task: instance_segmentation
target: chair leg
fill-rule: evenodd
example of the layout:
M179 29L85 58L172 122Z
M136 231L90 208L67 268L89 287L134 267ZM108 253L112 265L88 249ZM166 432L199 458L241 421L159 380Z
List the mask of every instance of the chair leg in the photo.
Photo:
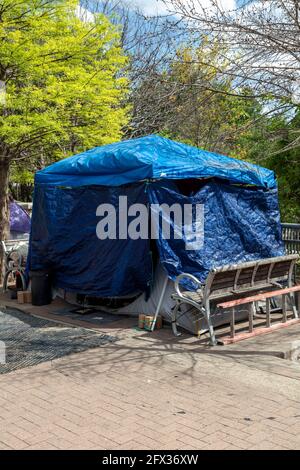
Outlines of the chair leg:
M180 303L178 302L176 302L176 304L172 313L172 329L174 336L178 337L182 335L181 334L177 329L177 313L180 307Z
M231 338L234 338L235 336L235 308L233 307L231 311L230 328L230 334Z
M284 322L284 324L287 320L287 316L286 299L286 295L282 295L282 322Z
M209 331L210 337L210 344L213 346L217 345L217 340L216 340L214 331L213 326L211 322L210 314L210 310L209 301L205 306L202 311L203 312L206 319Z
M295 319L299 318L297 309L295 299L295 295L293 293L289 293L288 296L289 301L292 308L293 314Z
M270 299L266 299L266 326L268 329L271 325L270 307Z
M255 307L254 303L252 303L250 304L249 317L249 333L252 333L253 331L253 322Z

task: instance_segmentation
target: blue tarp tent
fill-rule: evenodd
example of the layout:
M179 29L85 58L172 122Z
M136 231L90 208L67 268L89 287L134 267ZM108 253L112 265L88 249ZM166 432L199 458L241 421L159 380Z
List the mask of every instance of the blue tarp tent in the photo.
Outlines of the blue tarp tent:
M56 163L36 173L30 251L30 270L49 268L53 271L55 285L67 291L100 297L128 296L149 290L153 280L153 243L146 237L131 239L119 236L114 239L99 240L96 231L100 219L97 213L98 205L107 204L115 208L117 219L116 233L119 235L120 197L127 196L128 206L139 204L148 205L176 204L183 208L185 204L200 204L203 208L204 239L201 248L186 251L186 239L166 239L160 231L155 244L161 262L170 279L182 272L191 272L204 281L209 270L215 266L281 255L284 251L281 235L276 180L272 171L249 163L175 142L158 136L148 136L99 147ZM172 223L175 234L177 228L175 219ZM128 226L132 220L128 214Z

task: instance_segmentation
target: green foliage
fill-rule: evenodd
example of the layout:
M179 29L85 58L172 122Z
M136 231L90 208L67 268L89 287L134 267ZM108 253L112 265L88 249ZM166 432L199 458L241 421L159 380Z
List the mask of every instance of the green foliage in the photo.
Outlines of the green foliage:
M5 155L12 160L19 160L18 165L28 168L41 167L50 162L91 147L112 142L120 138L122 126L127 122L128 109L120 104L127 94L128 81L121 73L127 61L120 47L120 33L104 15L96 14L93 22L85 22L80 20L76 12L78 2L74 0L55 1L35 0L20 1L0 0L0 78L6 85L6 102L0 105L0 154Z
M254 114L258 122L252 125L247 135L243 136L239 139L239 144L242 148L247 160L272 169L276 174L278 181L279 197L281 216L282 221L292 223L300 223L300 164L299 153L296 148L287 149L290 144L295 140L295 133L299 127L299 110L294 119L281 116L265 116L261 113Z
M10 181L13 183L17 183L21 185L29 185L33 184L34 180L34 176L33 172L27 169L18 167L17 168L13 166L11 169Z
M293 147L289 150L287 150L288 146L295 140L295 134L297 135L299 132L300 111L299 110L294 119L282 129L284 130L281 140L277 141L273 153L266 161L266 165L274 170L278 178L280 204L282 217L282 220L286 222L296 223L300 223L300 157L298 149Z

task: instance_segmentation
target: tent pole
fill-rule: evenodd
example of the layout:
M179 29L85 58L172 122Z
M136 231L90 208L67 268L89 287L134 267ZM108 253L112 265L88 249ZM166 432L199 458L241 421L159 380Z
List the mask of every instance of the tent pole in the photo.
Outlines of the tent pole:
M155 316L151 327L151 331L155 331L154 330L159 312L160 312L160 310L163 300L166 290L169 278L168 279L168 275L167 274L163 285L162 291L157 307L155 314Z

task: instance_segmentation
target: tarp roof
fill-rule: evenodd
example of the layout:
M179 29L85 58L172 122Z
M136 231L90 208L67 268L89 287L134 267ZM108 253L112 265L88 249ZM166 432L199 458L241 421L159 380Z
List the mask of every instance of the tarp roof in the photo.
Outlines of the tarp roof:
M95 148L88 151L57 162L41 171L36 173L36 183L60 186L69 186L74 187L92 185L118 186L148 179L180 179L217 177L235 183L252 185L264 188L272 188L276 186L276 179L273 171L264 168L247 162L219 154L206 151L154 135L146 137L128 140Z

